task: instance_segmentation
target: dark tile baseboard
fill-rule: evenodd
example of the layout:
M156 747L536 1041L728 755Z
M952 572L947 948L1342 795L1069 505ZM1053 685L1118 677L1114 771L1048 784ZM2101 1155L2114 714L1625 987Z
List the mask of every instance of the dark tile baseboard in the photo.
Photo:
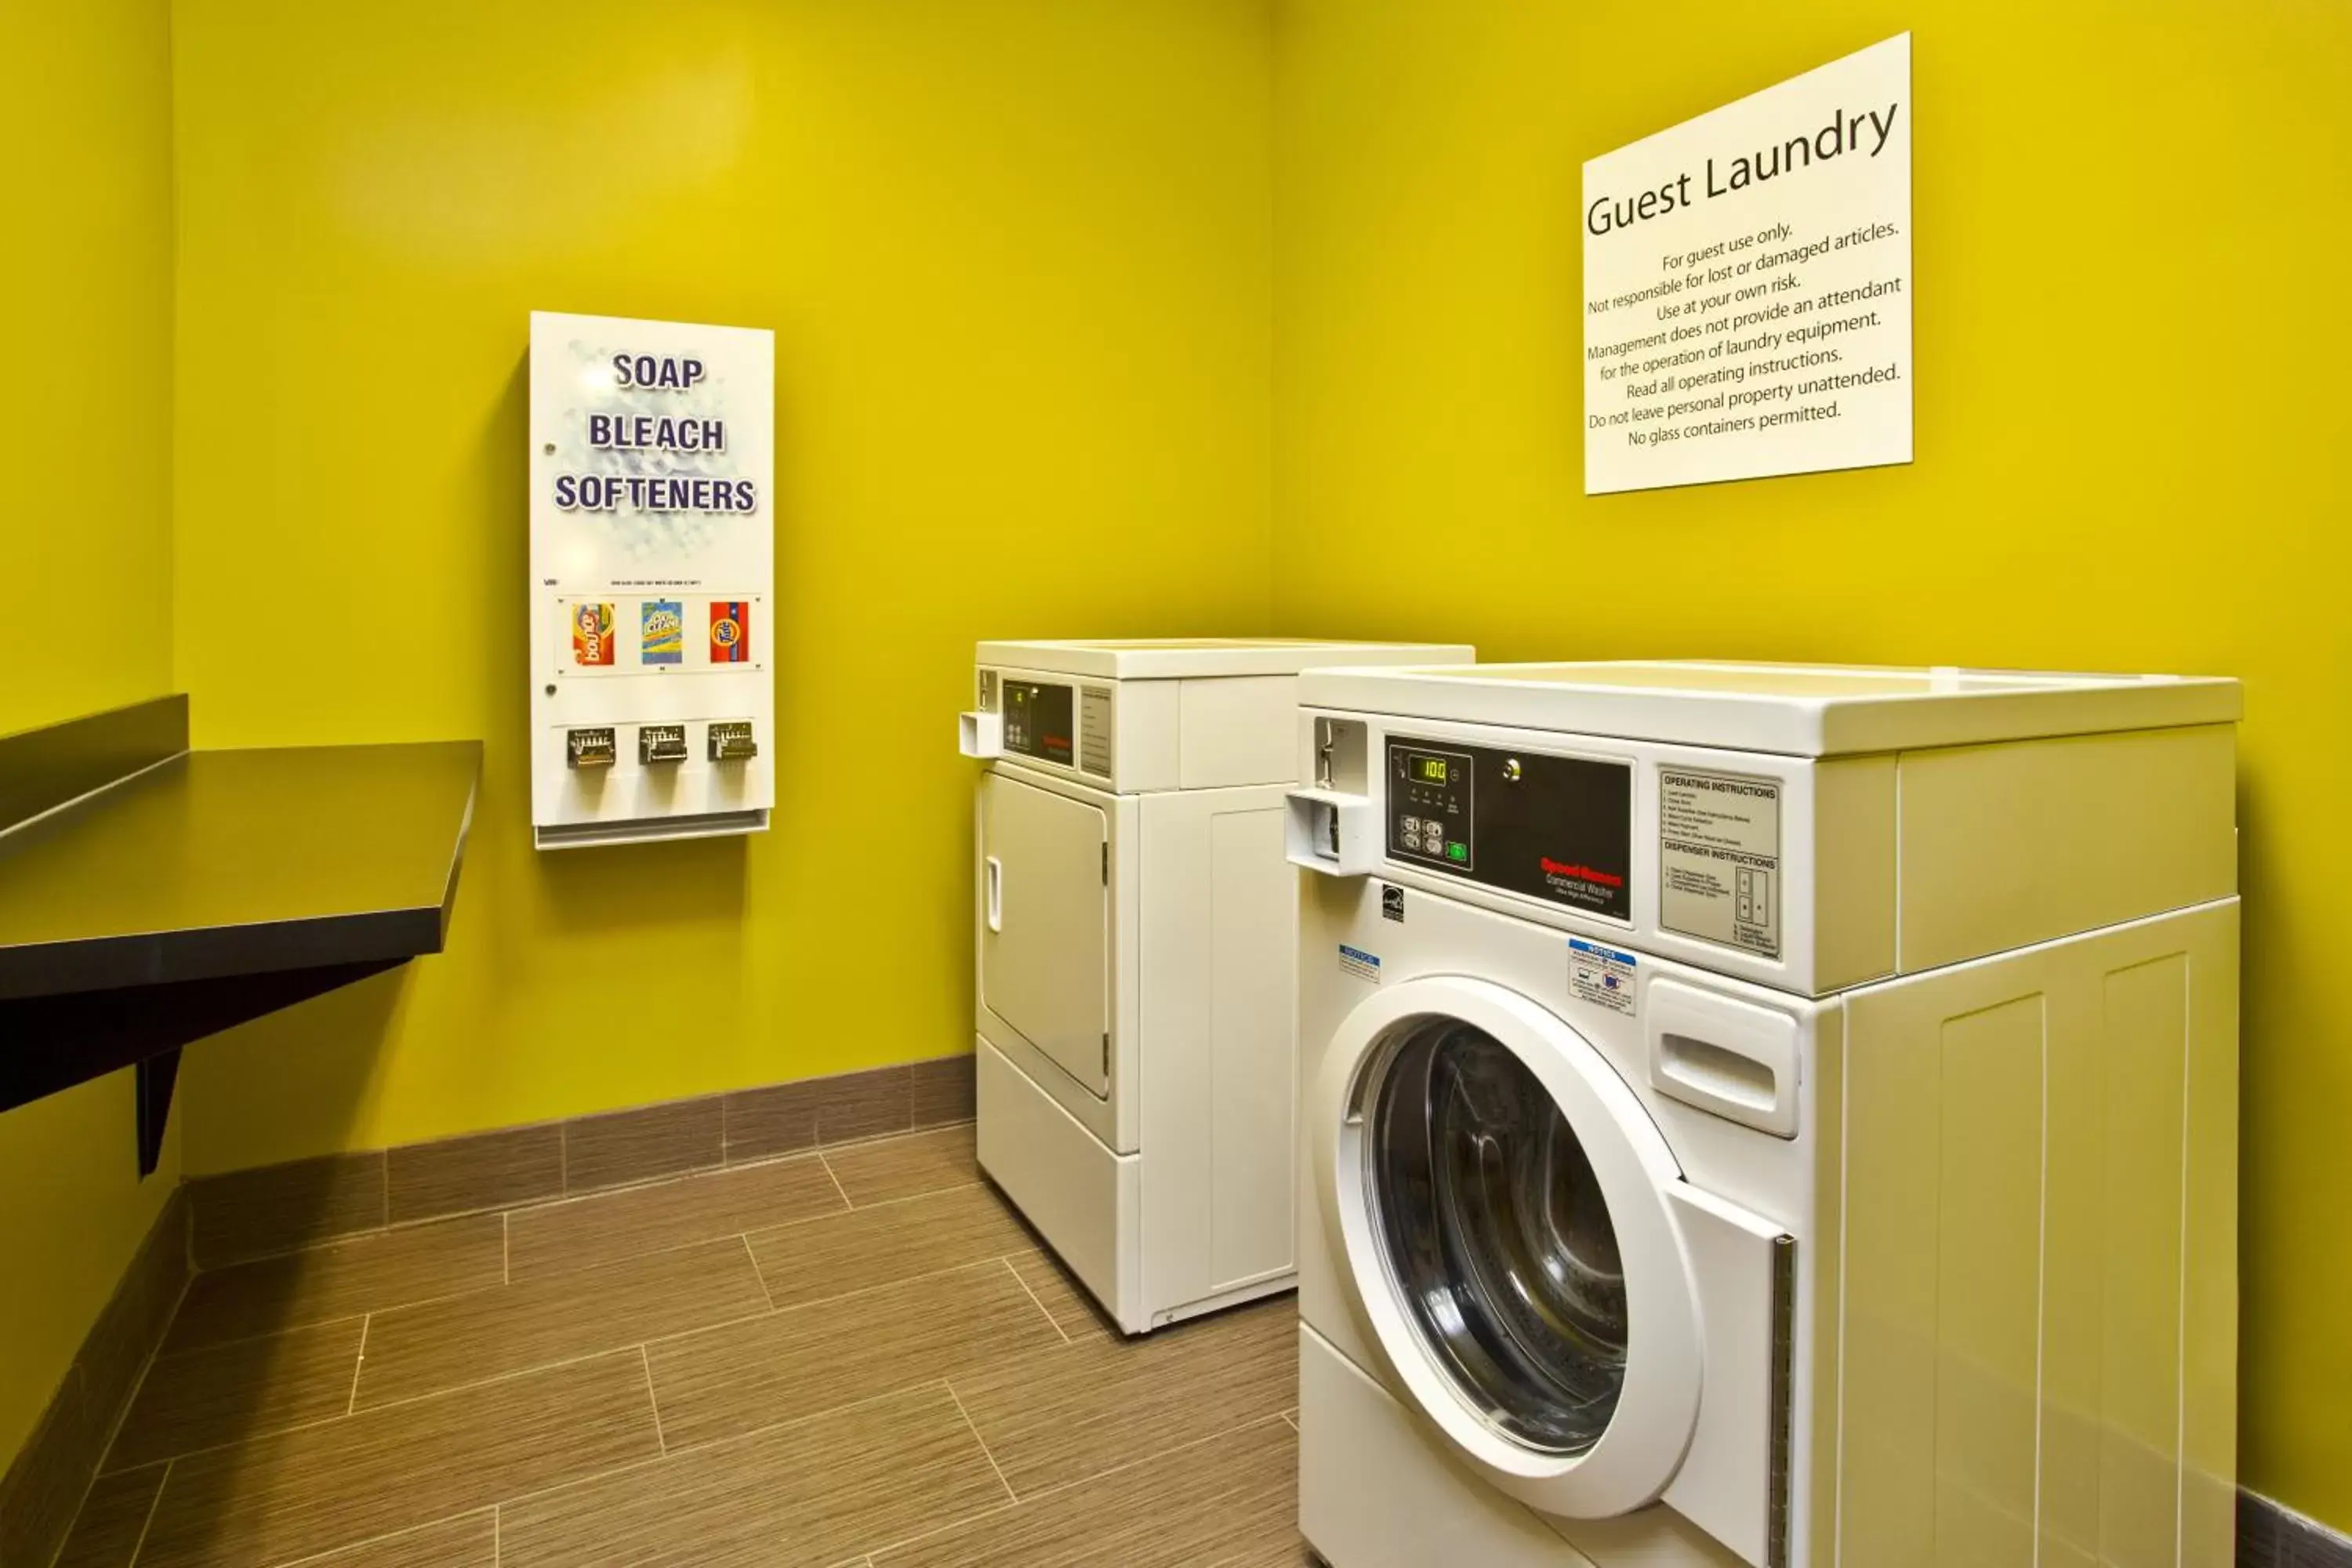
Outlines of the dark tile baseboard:
M2352 1568L2352 1538L2323 1526L2257 1493L2241 1489L2237 1512L2237 1568Z
M190 1180L194 1263L204 1269L305 1247L328 1239L464 1213L507 1208L704 1170L755 1162L816 1147L970 1120L974 1110L974 1059L965 1054L372 1151L325 1156Z
M189 1206L184 1187L171 1194L92 1327L32 1434L0 1480L0 1564L50 1563L80 1507L92 1477L169 1324L190 1277Z

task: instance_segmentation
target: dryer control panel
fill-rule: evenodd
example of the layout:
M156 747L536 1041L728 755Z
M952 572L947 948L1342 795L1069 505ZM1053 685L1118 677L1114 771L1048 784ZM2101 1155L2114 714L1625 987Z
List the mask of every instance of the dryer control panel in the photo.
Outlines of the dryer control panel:
M1007 679L1003 684L1003 749L1015 754L1037 758L1066 767L1075 763L1074 693L1071 686Z
M1625 761L1495 750L1393 735L1387 741L1387 853L1395 859L1522 895L1630 923L1632 916L1633 763Z

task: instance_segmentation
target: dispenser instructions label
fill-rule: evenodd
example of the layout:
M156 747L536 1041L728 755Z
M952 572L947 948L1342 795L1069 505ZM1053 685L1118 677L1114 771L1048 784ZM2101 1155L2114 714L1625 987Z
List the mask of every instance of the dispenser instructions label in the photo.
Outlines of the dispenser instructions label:
M1637 962L1635 955L1578 939L1570 940L1570 976L1572 994L1580 1000L1630 1017L1635 1013L1634 983Z
M1659 774L1661 928L1771 959L1781 955L1780 782L1776 779L1662 768Z
M1585 490L1588 495L1912 461L1913 452L1911 37L1906 33L1588 162L1583 167Z

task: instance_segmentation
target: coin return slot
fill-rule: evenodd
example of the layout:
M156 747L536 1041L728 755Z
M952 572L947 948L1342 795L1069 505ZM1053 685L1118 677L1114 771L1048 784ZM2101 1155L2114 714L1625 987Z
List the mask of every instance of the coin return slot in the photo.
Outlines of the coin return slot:
M612 727L587 729L572 729L566 731L568 765L574 768L602 768L613 766L616 760L615 734Z

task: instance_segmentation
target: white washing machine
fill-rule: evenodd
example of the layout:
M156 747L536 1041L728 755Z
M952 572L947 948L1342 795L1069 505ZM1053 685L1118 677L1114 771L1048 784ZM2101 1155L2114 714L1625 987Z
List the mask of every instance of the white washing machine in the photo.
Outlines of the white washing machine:
M1314 663L1447 663L1475 657L1468 647L1264 639L986 642L978 647L978 709L961 716L962 750L992 761L977 787L977 1128L979 1163L1129 1334L1293 1285L1297 1057L1293 1037L1294 883L1283 845L1285 789L1293 783L1298 671Z
M1300 878L1302 1532L1334 1568L1770 1565L2222 1568L2231 1561L2234 1453L2237 960L2233 751L2241 693L2231 680L1686 664L1612 664L1314 672L1303 679L1290 847Z

